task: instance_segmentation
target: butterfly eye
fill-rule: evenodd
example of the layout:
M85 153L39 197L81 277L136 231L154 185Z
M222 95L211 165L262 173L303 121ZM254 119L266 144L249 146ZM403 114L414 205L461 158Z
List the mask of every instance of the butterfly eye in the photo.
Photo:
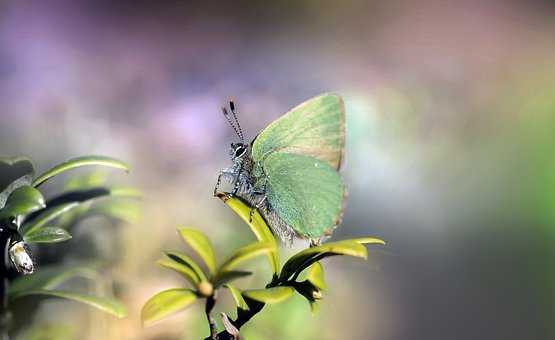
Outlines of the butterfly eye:
M235 152L234 157L240 157L246 152L246 148L243 146L241 146L237 148Z

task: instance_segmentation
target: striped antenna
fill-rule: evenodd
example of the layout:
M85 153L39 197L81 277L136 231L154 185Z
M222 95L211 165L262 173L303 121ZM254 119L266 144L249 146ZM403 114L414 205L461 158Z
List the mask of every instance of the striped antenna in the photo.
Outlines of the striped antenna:
M238 120L236 111L235 110L235 105L233 100L230 100L229 104L230 106L231 111L233 115L234 120L238 131L239 138L240 138L243 143L244 141L244 137L243 132Z
M235 106L233 101L229 102L231 112L233 117L233 121L230 114L226 108L222 106L222 111L228 123L233 129L242 142L244 143L244 138L242 130L237 118L237 115L235 110Z

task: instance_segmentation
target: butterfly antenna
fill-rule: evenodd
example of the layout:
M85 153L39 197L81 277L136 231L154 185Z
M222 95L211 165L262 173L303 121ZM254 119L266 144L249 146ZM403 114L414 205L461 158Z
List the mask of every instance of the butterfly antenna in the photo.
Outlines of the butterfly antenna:
M230 117L230 115L226 108L222 106L222 110L223 114L228 122L228 123L232 128L237 135L242 141L242 135L234 124L234 123Z
M238 135L242 142L244 143L244 137L243 132L238 120L236 111L235 110L235 105L233 101L231 99L229 103L229 104L235 123L236 129L238 133Z

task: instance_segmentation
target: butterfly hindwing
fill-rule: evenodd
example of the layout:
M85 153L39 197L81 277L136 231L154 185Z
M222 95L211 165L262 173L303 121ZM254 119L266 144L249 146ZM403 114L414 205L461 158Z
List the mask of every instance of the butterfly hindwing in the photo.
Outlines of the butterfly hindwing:
M344 105L340 96L333 94L323 94L307 101L294 108L271 124L259 134L253 143L252 156L255 162L261 161L273 152L282 152L292 154L300 154L310 156L327 163L336 170L340 167L345 140L345 122Z
M267 197L272 208L279 212L280 217L301 236L311 238L317 238L323 235L337 224L341 216L344 190L342 181L336 170L327 163L309 156L280 152L275 152L266 157L262 165L266 174L267 186Z

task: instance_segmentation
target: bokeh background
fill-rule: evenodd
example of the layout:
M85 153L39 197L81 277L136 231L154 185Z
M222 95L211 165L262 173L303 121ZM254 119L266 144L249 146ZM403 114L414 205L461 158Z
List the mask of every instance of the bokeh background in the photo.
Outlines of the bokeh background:
M369 235L387 239L388 246L371 248L369 262L336 257L327 262L329 289L319 314L313 317L302 298L268 308L243 329L246 339L378 339L382 340L439 339L555 339L555 6L549 1L404 2L395 1L238 1L217 3L178 1L2 1L0 7L0 154L25 155L36 161L39 170L80 154L104 154L124 159L133 167L130 176L108 173L110 180L138 187L144 195L136 222L107 226L104 220L89 221L82 229L83 237L96 238L101 251L117 255L111 279L117 282L116 294L127 304L131 316L119 321L68 302L46 302L28 315L31 326L20 328L19 339L46 339L45 329L57 329L58 338L99 339L197 339L208 333L200 305L147 329L140 328L139 308L153 293L182 284L178 277L155 266L162 250L183 248L174 228L193 225L210 235L221 257L254 239L246 227L211 193L218 171L229 164L228 144L236 139L218 109L230 98L236 99L243 128L250 138L294 105L321 92L334 91L344 96L347 109L347 150L343 173L349 192L344 222L333 238ZM250 265L261 270L260 277L241 281L244 286L260 284L269 274L263 259ZM94 257L76 246L66 257ZM53 193L64 184L59 180L44 186ZM224 297L220 309L232 311L232 301ZM101 247L116 235L122 241L113 246Z

